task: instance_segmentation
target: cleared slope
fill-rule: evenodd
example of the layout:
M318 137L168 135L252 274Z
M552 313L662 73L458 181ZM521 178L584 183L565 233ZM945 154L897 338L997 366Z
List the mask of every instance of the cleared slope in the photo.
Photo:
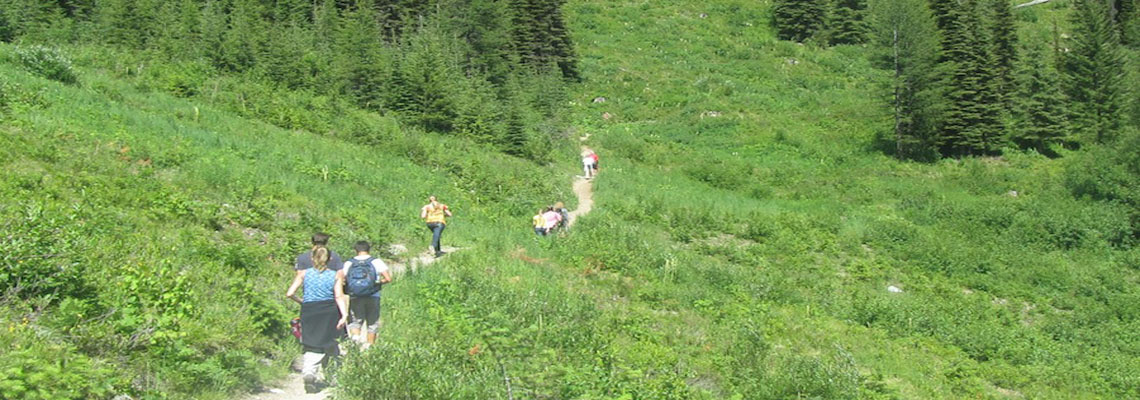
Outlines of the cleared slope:
M821 49L775 40L767 27L769 4L743 1L679 2L577 1L569 9L584 64L576 119L593 131L608 172L597 188L597 219L641 239L616 245L602 261L628 278L631 303L654 309L698 314L671 332L669 319L650 312L664 337L649 342L685 355L667 364L691 374L690 389L760 398L775 396L954 398L966 396L1056 398L1079 396L1136 397L1136 380L1128 373L1140 364L1135 306L1138 252L1130 246L1126 209L1070 197L1063 183L1067 159L1054 160L1013 152L1000 159L947 160L933 165L896 162L877 150L876 130L890 127L875 81L883 72L872 69L865 56L870 49L854 46ZM903 294L888 293L889 284L903 287ZM751 333L758 342L741 344Z

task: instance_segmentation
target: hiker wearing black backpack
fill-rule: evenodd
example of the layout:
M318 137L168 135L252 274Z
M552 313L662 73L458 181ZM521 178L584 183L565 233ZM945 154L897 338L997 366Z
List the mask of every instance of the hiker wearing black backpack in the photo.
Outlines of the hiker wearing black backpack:
M345 287L345 293L349 298L349 321L348 328L350 337L358 338L362 329L367 329L366 347L371 346L375 341L379 325L381 285L391 282L391 276L387 265L381 259L370 256L370 244L366 241L358 241L354 246L357 255L345 263L343 269L339 272L344 277Z

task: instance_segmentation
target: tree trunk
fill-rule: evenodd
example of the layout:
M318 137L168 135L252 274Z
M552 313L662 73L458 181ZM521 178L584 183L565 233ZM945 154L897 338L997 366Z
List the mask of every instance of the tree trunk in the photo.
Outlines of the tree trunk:
M901 76L898 45L898 32L897 28L893 30L893 41L892 43L895 75L894 78L894 112L896 143L896 157L903 158L903 136L901 122L901 113L900 94L901 86L899 81Z

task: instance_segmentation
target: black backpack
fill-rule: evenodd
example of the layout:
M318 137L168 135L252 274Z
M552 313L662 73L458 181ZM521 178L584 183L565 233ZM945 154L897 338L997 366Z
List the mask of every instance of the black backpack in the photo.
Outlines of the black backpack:
M380 291L380 285L377 284L378 276L372 264L373 258L370 257L364 260L352 259L351 264L346 273L346 291L349 296L357 298L370 296Z

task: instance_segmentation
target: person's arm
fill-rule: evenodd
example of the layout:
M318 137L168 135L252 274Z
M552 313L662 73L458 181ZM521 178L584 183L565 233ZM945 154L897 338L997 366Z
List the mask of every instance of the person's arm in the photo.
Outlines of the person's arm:
M445 205L443 207L443 211L447 217L451 217L452 215L452 214L449 207Z
M348 311L348 307L345 293L344 292L344 288L345 276L343 269L337 272L336 277L336 281L334 285L334 290L336 302L341 314L341 317L337 324L337 330L342 329L347 325Z
M427 217L427 207L429 206L425 206L421 208L421 212L420 217L422 219L426 219Z
M389 268L385 262L379 258L374 258L373 265L378 274L378 283L382 284L386 284L392 281L392 278L389 272Z
M303 283L305 271L303 270L297 270L295 276L295 277L291 285L287 291L286 297L298 303L302 303L302 299L296 296L296 291L300 288Z

